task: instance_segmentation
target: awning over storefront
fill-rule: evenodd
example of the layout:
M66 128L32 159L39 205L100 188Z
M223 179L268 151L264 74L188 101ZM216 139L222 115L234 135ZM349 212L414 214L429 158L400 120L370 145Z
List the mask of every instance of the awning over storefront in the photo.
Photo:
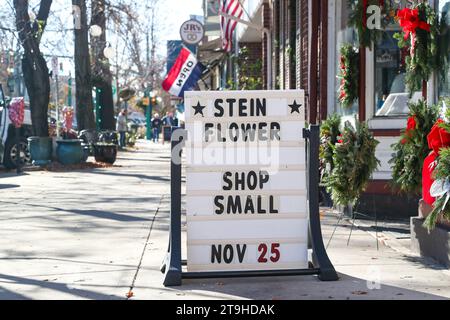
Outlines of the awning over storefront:
M242 20L250 21L256 25L262 25L262 5L264 2L264 0L243 0L242 3L245 13ZM262 33L259 31L249 27L243 24L238 24L237 29L237 38L239 42L258 42L262 41ZM250 20L247 15L247 13L250 17Z
M201 63L206 67L206 69L202 76L203 79L207 77L211 72L214 68L221 64L226 55L224 51L221 48L221 39L219 38L214 40L206 42L199 46L198 50L198 58Z

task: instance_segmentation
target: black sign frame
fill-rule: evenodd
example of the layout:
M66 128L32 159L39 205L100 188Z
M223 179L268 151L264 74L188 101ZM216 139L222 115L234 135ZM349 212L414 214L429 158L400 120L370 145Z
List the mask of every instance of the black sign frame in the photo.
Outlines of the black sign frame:
M181 225L181 197L182 167L181 163L173 161L173 150L180 150L177 156L180 160L182 149L178 146L184 143L188 133L181 129L175 130L172 135L171 188L171 203L170 224L169 245L167 253L160 270L164 275L163 285L167 287L181 286L183 279L237 278L242 277L262 277L308 275L317 275L321 281L337 281L339 277L326 251L323 241L321 229L319 205L319 160L320 126L311 125L309 129L304 129L303 137L306 141L307 150L306 154L307 160L307 171L309 210L309 247L312 251L312 259L309 263L309 269L240 271L184 272L182 267L187 265L187 260L182 260Z

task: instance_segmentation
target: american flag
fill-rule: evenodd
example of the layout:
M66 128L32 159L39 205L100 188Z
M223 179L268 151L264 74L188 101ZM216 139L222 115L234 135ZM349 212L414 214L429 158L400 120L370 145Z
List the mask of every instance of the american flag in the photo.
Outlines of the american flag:
M222 49L229 53L232 49L232 45L233 33L238 22L223 16L221 16L221 21L222 43ZM240 19L243 16L244 12L243 8L239 0L222 0L222 4L221 9L222 12L229 15Z

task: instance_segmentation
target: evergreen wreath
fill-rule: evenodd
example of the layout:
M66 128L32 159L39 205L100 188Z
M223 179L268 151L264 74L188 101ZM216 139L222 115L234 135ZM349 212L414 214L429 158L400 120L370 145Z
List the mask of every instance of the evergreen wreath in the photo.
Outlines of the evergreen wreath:
M340 73L339 78L341 78L341 82L339 90L339 100L344 108L348 108L353 106L354 102L358 99L359 91L359 51L350 44L346 44L342 46L340 51L341 55L340 60Z
M437 106L428 107L425 101L420 100L416 103L409 103L408 127L403 131L399 141L391 146L395 152L389 162L393 171L393 179L392 183L394 187L398 188L401 192L419 194L422 187L422 174L423 164L425 159L431 151L428 145L427 137L432 128L439 116L439 111Z
M330 193L334 203L341 205L355 205L361 194L366 188L371 176L380 163L375 154L376 147L379 143L370 132L366 124L356 120L356 129L347 121L344 126L344 129L341 138L333 148L333 161L334 167L330 174L324 178L324 183L327 189Z
M333 158L334 148L336 144L339 140L341 135L340 132L341 116L338 114L333 114L328 117L328 119L322 122L320 132L321 141L320 148L321 170L322 175L322 179L326 176L330 174L334 167Z
M405 81L410 92L421 91L423 81L428 81L431 75L439 67L439 50L438 46L439 40L439 20L435 11L426 1L414 4L413 8L406 8L398 11L397 18L403 31L394 35L398 42L399 49L409 49L409 54L406 58L406 77Z
M358 34L360 46L366 48L371 48L372 44L377 41L382 37L383 31L381 30L368 28L367 23L367 10L369 6L374 5L379 6L381 10L381 29L384 29L392 19L392 13L390 1L378 0L348 0L347 3L350 11L349 22L349 26L355 28Z

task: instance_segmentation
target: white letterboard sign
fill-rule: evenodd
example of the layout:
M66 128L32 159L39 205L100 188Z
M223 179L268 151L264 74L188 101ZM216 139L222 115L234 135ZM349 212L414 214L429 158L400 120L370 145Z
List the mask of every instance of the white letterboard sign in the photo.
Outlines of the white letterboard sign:
M308 267L308 252L307 248L308 224L305 144L302 133L305 125L304 91L248 91L206 92L185 92L186 126L188 136L186 147L187 171L186 175L187 247L188 272L303 269Z

